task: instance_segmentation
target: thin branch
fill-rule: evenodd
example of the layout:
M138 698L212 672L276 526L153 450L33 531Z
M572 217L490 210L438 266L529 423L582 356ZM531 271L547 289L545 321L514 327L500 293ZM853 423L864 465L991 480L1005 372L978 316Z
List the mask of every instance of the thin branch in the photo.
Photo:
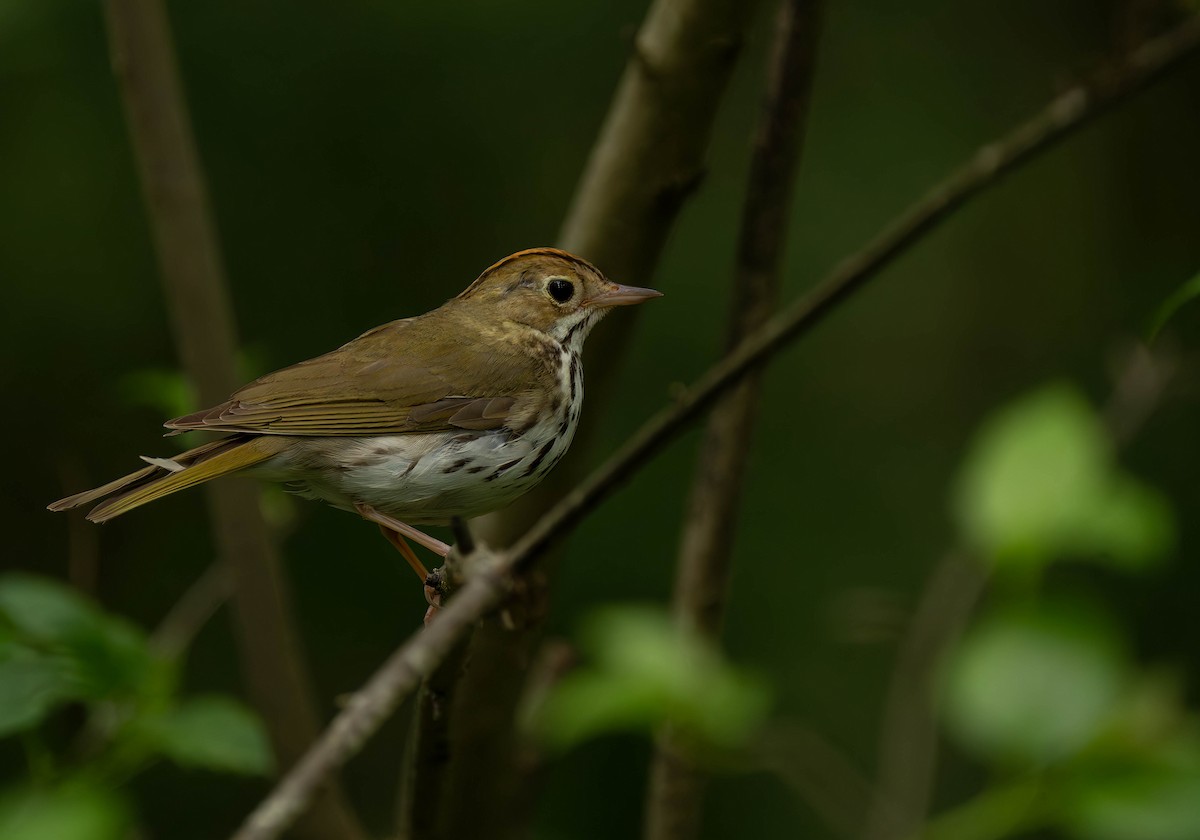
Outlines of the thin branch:
M932 694L936 666L961 636L986 584L987 574L979 561L959 550L948 551L928 581L901 643L886 697L882 719L875 802L870 810L864 835L869 840L903 840L916 836L924 823L935 776L937 757L937 711Z
M119 84L161 272L176 344L184 369L207 405L223 401L236 385L234 321L217 238L179 74L167 16L162 0L106 0L104 10L114 73ZM257 488L243 479L207 491L217 551L235 579L234 613L243 668L253 700L264 718L282 767L291 765L316 737L319 723L279 571L277 551L259 509ZM305 823L314 836L357 838L364 833L339 797L328 795Z
M654 0L634 40L633 49L560 231L558 246L584 256L622 283L648 285L671 229L683 205L703 178L705 156L723 93L736 64L747 29L758 4L757 0ZM484 538L495 545L508 545L577 481L582 467L579 461L597 413L585 412L574 447L546 481L501 513L482 518ZM602 405L611 378L620 367L621 350L634 321L632 312L601 324L587 343L587 380L589 400Z
M98 574L100 566L99 530L83 518L73 516L68 518L68 559L66 576L71 586L92 597L96 596ZM64 494L74 492L71 488L92 486L85 476L81 467L73 458L59 457L58 462L58 472Z
M764 362L815 325L835 307L957 209L1012 170L1172 68L1200 46L1200 18L1196 18L1136 51L1120 72L1112 73L1094 85L1077 87L1055 99L1035 117L977 153L973 159L905 213L859 253L842 263L817 289L771 320L712 368L671 407L652 417L603 465L547 512L511 549L498 553L479 547L478 569L428 628L407 640L378 670L338 716L306 756L250 815L234 840L266 840L277 837L303 811L315 791L334 770L359 751L404 698L414 691L423 675L431 673L475 623L501 603L514 584L514 573L526 570L547 546L565 534L650 460L652 456L751 368Z
M467 638L461 638L446 659L422 682L418 692L409 734L406 744L398 813L398 837L402 840L427 840L452 836L442 831L450 800L448 796L449 764L451 757L450 711L455 689L466 660ZM441 619L434 617L434 624Z
M178 658L184 653L199 632L221 605L227 601L233 590L233 579L227 564L214 560L190 586L173 606L155 630L150 641L156 652L169 659Z
M875 797L870 783L839 749L824 739L819 732L796 722L785 722L768 728L751 752L749 769L765 770L777 775L817 814L831 831L842 836L853 836L858 832L867 809Z
M769 63L765 102L751 163L733 281L732 309L727 346L732 348L767 321L777 304L795 175L799 165L816 61L821 12L821 0L783 0L779 6L775 46ZM760 369L754 369L723 396L710 415L701 444L681 541L673 602L676 619L715 643L720 635L741 490L760 396ZM651 765L646 808L645 836L651 840L685 840L699 835L704 777L671 726L661 731Z
M1171 349L1154 351L1138 341L1125 348L1115 365L1113 391L1103 413L1106 426L1115 446L1119 448L1126 446L1142 428L1161 402L1164 392L1176 373L1178 361Z
M452 758L451 715L456 689L466 662L469 637L463 637L453 648L445 660L429 675L423 679L414 705L412 722L405 749L397 811L397 833L400 840L428 840L451 836L443 830L450 810L450 763ZM476 560L477 542L467 522L457 516L450 521L455 543L443 566L435 570L425 584L434 587L438 601L449 599L462 583L466 571ZM436 610L431 609L426 623L438 621Z

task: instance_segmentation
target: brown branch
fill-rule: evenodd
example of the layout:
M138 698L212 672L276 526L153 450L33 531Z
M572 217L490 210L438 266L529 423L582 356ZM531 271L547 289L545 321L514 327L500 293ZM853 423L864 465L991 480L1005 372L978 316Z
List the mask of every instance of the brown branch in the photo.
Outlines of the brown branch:
M675 404L652 417L601 466L557 503L507 551L499 552L478 548L479 568L428 628L406 641L379 669L336 718L317 743L249 817L234 840L266 840L277 837L304 810L315 791L334 770L355 754L427 673L431 673L475 623L502 602L513 587L516 573L527 570L547 547L574 528L591 511L641 468L678 433L742 376L819 323L821 319L959 207L1007 174L1134 91L1141 89L1200 47L1200 16L1134 52L1122 69L1091 86L1076 87L1054 100L1035 117L983 149L968 163L908 210L856 255L845 261L812 292L766 323L686 390Z
M750 168L735 268L728 345L730 350L765 322L778 305L781 260L785 249L795 176L800 159L816 59L821 10L821 0L781 0L776 27L776 43L769 62L766 96ZM716 644L720 634L741 489L759 401L761 369L754 369L724 395L711 413L701 443L680 545L673 603L675 618ZM699 835L704 777L687 754L685 743L669 725L659 735L650 770L644 835L651 840L685 840Z
M422 680L416 699L412 722L406 744L398 813L398 837L402 840L432 840L436 838L453 836L443 831L450 801L448 796L449 764L451 758L450 711L455 689L466 660L467 638L459 639L445 660L427 677Z
M588 258L623 283L647 285L681 207L702 179L705 157L724 90L733 71L757 0L653 0L634 40L632 50L560 231L559 246ZM475 634L469 665L453 711L454 749L464 760L453 762L454 836L491 837L523 831L508 804L520 775L512 770L518 739L513 727L525 677L540 641L551 570L550 563L519 588L510 621L484 623ZM481 520L481 536L494 545L508 545L582 478L601 411L586 411L569 453L548 479L507 510ZM586 363L588 400L593 407L605 405L623 361L634 313L602 323L588 342Z
M225 603L232 593L233 581L229 568L223 561L213 561L189 587L162 620L152 635L150 641L156 652L169 659L180 658L199 632L221 605Z
M748 769L768 771L782 779L822 820L831 831L841 836L853 836L858 832L867 809L875 796L869 782L838 748L824 739L819 732L796 722L784 722L769 727L750 752Z
M400 840L428 840L450 836L443 831L453 802L449 796L450 762L452 757L451 712L457 686L466 663L468 638L464 637L456 644L443 662L421 682L414 705L412 722L405 748L397 811L397 835ZM464 571L474 563L477 542L468 524L462 518L454 517L451 522L454 545L443 566L432 573L426 583L427 588L434 580L438 598L449 599L463 582Z
M868 840L904 840L918 835L928 811L937 758L937 715L933 692L936 666L961 636L984 588L988 576L978 559L956 550L947 552L928 581L899 648L884 704L875 798L867 820L864 836Z
M168 21L162 0L105 0L104 9L114 73L118 81L156 249L177 348L183 365L204 403L216 404L236 387L235 330L220 251L178 71ZM259 511L257 489L243 479L209 490L208 499L218 554L231 571L235 582L234 613L244 673L253 699L265 721L281 765L290 766L316 737L319 724L279 571L276 548ZM353 816L338 796L329 794L306 822L306 833L316 837L356 838L363 835Z

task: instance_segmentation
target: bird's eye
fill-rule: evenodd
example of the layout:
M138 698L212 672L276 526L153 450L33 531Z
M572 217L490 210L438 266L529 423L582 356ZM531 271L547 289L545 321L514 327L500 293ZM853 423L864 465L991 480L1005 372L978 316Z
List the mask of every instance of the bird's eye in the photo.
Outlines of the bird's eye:
M574 288L573 284L566 280L561 278L553 278L548 283L546 287L547 291L553 299L559 303L565 303L571 299L574 293Z

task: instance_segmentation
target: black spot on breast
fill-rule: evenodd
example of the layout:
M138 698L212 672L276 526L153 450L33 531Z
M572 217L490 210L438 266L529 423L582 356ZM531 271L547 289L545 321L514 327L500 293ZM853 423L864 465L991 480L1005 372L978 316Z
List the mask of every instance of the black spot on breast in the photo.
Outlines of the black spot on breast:
M521 458L515 459L500 465L496 470L484 479L486 481L492 481L500 477L502 474L516 465L520 462Z
M470 463L471 459L467 458L456 461L443 469L443 473L447 474L455 472L461 469ZM415 465L415 460L412 464Z
M557 438L551 438L539 451L535 459L521 476L525 477L533 474L557 441Z
M571 358L569 383L570 387L570 401L574 404L576 400L578 384L581 377L581 366L577 355L572 354Z
M475 474L481 472L486 469L486 465L480 465L471 467L466 470L469 473Z
M575 323L568 332L563 343L569 345L574 337L575 333L583 327L590 319L584 318Z

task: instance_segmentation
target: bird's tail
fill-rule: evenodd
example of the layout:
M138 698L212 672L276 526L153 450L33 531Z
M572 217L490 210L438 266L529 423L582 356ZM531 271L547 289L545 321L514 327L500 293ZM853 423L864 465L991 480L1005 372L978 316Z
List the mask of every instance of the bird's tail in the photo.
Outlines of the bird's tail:
M64 498L49 505L48 510L59 511L75 508L101 499L107 499L88 513L87 519L94 522L103 522L162 497L223 475L235 472L265 461L282 451L289 444L286 438L275 436L234 435L195 448L172 458L143 458L149 466L96 488Z

